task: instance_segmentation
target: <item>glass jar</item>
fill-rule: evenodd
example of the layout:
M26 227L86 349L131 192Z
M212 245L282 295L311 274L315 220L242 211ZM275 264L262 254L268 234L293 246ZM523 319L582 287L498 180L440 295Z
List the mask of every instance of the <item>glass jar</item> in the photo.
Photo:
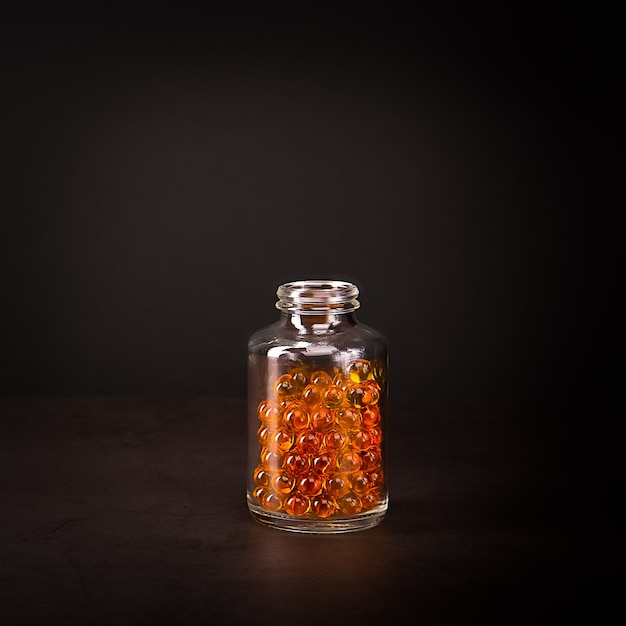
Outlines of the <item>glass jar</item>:
M385 515L388 504L386 473L387 343L380 333L358 322L354 312L359 307L357 287L353 283L331 280L305 280L282 284L277 291L280 320L254 333L249 342L249 390L247 500L250 512L256 520L278 529L309 533L334 533L361 530L377 525Z

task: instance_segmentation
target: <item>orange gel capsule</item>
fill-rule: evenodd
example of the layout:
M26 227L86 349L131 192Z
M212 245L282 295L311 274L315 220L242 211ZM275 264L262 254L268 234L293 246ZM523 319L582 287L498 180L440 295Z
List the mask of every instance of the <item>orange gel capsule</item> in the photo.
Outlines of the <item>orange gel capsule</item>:
M377 490L372 490L367 493L360 498L362 503L363 509L370 509L377 505L380 501L380 495Z
M302 430L308 426L309 422L309 416L305 406L298 402L291 402L286 406L283 418L283 422L285 426L294 431Z
M359 411L353 408L346 408L339 411L337 419L339 426L345 430L350 431L359 429L361 425L361 415Z
M339 457L338 461L338 465L341 471L348 474L358 471L361 467L362 463L361 458L357 453L353 452L347 452Z
M308 382L308 374L304 368L297 368L290 373L294 391L296 394L300 394L306 386Z
M313 431L307 430L298 435L296 442L296 446L301 453L308 454L314 454L318 452L321 446L322 440L321 436L317 433Z
M343 391L338 387L334 385L328 385L322 392L322 400L326 407L333 409L337 409L341 407L345 399L345 395Z
M334 513L336 509L336 505L333 499L320 494L319 496L314 497L311 503L311 510L314 515L318 517L324 518L328 517Z
M377 406L366 407L362 412L363 423L367 428L371 428L375 426L379 423L381 418L379 410Z
M343 449L347 442L347 437L341 432L337 430L331 430L325 435L324 439L324 443L327 449L337 452Z
M280 428L270 435L270 443L268 447L274 449L278 452L287 452L292 448L294 440L293 435L283 428Z
M362 382L368 379L372 374L372 369L371 364L368 360L362 359L358 359L349 366L348 371L348 376L350 380L357 383Z
M259 486L263 487L267 487L270 482L270 474L267 469L267 468L260 464L255 470L253 475L255 483Z
M285 400L293 397L297 393L294 382L290 374L284 374L277 379L274 385L274 391L277 401Z
M374 427L369 429L368 428L371 438L373 444L376 445L380 444L382 440L382 430L377 426Z
M282 501L279 495L273 492L268 491L264 496L261 502L263 507L269 510L276 511L282 508Z
M351 441L352 445L355 450L360 451L368 449L372 443L371 435L366 431L359 431L354 434Z
M371 471L378 470L381 464L381 457L380 453L377 449L372 447L368 449L360 454L361 462L361 466L363 470L367 471Z
M339 510L345 515L356 515L361 511L362 507L362 503L360 498L355 494L350 492L337 499L337 505Z
M384 482L384 475L382 469L375 469L366 473L369 480L370 484L372 488L377 488L381 486Z
M314 384L310 384L304 388L302 394L302 398L305 403L309 406L313 406L319 404L321 401L321 388Z
M297 453L290 453L285 460L285 468L291 475L296 476L301 475L309 471L310 467L310 459L305 455Z
M297 484L299 492L303 495L308 496L313 496L318 495L321 493L323 486L323 480L317 475L313 474L309 474L299 479Z
M268 442L270 438L270 430L266 425L262 425L257 431L257 438L261 446L267 446Z
M335 422L333 413L327 408L321 407L313 413L311 417L311 426L316 430L320 432L326 432L332 428Z
M314 456L311 462L311 467L312 471L322 475L327 475L336 468L336 460L333 454L323 452L315 456Z
M310 382L315 385L321 387L325 387L332 384L332 378L326 372L322 370L318 370L311 374Z
M268 468L273 471L279 468L281 464L281 456L276 452L265 448L261 450L260 458L262 463Z
M267 493L269 493L269 490L264 487L260 486L259 486L254 489L253 494L254 497L261 505Z
M335 475L326 480L325 486L328 493L332 496L336 498L341 496L345 494L349 491L350 486L348 480L343 476L339 474L335 474Z
M351 479L351 484L352 490L356 495L362 496L368 492L370 488L370 482L368 476L362 472L358 472L353 475Z
M287 498L284 504L284 508L286 512L290 515L295 516L301 516L307 513L309 509L310 503L309 499L305 496L294 494Z
M278 471L271 479L271 485L276 493L284 495L290 493L293 489L295 485L295 479L287 474L285 471Z

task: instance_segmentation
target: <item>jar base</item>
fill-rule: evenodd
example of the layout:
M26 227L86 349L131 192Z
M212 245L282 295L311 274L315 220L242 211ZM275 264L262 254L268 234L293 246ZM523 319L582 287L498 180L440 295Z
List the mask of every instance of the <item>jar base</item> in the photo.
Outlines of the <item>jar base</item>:
M364 513L353 516L336 517L320 519L290 516L284 513L268 511L259 505L255 500L248 498L248 507L253 519L266 526L289 532L313 534L333 534L355 532L371 528L379 524L386 515L388 504L386 500L374 508Z

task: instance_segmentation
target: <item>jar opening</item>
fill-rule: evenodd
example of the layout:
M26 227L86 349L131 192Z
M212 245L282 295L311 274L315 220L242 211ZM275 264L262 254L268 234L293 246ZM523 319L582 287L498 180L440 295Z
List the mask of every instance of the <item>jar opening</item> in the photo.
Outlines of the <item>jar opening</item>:
M359 291L356 285L346 281L324 280L299 280L280 285L276 292L279 299L275 307L284 312L296 312L307 315L313 315L330 311L341 313L349 313L359 308L360 304L357 299Z

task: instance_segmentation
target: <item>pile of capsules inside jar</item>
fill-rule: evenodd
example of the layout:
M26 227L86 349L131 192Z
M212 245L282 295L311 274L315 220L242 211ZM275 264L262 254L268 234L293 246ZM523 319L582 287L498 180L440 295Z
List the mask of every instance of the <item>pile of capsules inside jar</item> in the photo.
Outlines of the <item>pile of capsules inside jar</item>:
M345 372L334 372L332 376L324 370L309 372L306 368L297 367L279 377L272 385L274 397L261 401L258 407L258 416L261 422L257 435L261 447L258 465L254 471L255 488L253 494L261 506L269 511L280 511L292 516L322 518L357 515L375 507L382 499L381 491L384 481L381 454L382 431L380 425L381 416L379 407L381 370L367 360L360 359L351 363Z

